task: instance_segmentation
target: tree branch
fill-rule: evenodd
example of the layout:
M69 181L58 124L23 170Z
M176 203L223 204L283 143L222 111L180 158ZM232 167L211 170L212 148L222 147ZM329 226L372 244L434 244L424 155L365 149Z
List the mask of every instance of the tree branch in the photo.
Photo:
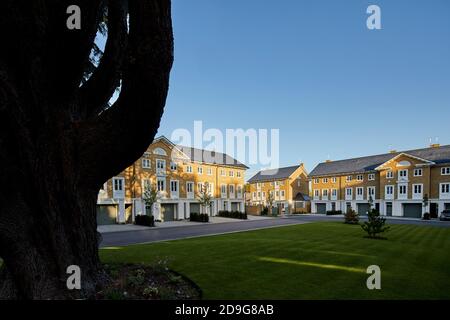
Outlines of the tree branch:
M80 164L87 173L84 178L87 184L89 179L99 185L105 181L111 176L111 172L119 173L140 157L153 140L159 126L167 95L169 83L169 76L173 61L173 41L170 0L156 0L150 1L136 0L129 3L129 16L130 26L127 59L122 82L122 91L116 103L96 118L86 121L79 126L81 160ZM100 162L104 165L93 169L92 162Z
M126 52L127 28L125 0L108 0L108 36L103 56L99 65L90 78L80 89L80 99L81 105L85 108L86 116L97 115L104 110L114 92L119 85L123 59Z

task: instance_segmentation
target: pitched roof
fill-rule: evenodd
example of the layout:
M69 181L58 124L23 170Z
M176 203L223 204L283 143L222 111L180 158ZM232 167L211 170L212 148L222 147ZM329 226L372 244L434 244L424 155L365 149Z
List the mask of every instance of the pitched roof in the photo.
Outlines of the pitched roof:
M237 160L226 154L218 152L201 149L185 146L180 145L176 145L166 137L163 135L154 139L153 143L159 141L164 141L184 154L189 159L194 162L199 162L203 163L221 165L237 167L241 168L248 169L248 167Z
M286 179L300 167L302 165L295 165L297 166L292 166L274 169L264 170L260 171L247 181L249 182L247 183L251 183L263 181L279 180Z
M336 174L370 171L374 171L377 167L402 153L431 161L437 164L450 163L450 145L445 145L447 146L434 147L391 153L355 158L343 160L319 163L311 172L309 176L322 176Z
M230 156L226 154L214 151L207 150L190 147L185 146L177 145L178 150L179 149L186 155L194 162L199 162L211 164L230 166L237 167L245 169L249 169L246 165L242 163Z

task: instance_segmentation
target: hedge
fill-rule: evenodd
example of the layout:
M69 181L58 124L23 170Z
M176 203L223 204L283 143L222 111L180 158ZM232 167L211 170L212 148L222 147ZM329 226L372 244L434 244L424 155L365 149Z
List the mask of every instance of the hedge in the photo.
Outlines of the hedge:
M138 225L153 227L154 227L154 217L152 214L151 216L147 215L136 215L135 218L135 224Z
M247 219L247 215L248 214L237 211L219 211L218 214L218 216L222 217L238 219L246 220Z
M190 213L190 221L201 222L209 222L209 218L208 214Z
M330 210L326 212L326 215L341 215L342 213L342 211L340 210Z

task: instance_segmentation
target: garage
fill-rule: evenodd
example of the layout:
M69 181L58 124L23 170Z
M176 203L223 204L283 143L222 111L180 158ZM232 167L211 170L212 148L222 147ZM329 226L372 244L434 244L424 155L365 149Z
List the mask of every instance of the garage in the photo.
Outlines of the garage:
M403 204L403 215L404 217L417 218L421 218L422 216L422 204Z
M190 203L190 210L189 210L191 214L194 213L200 213L200 204L198 203Z
M161 210L162 220L165 221L174 221L175 219L175 204L161 204Z
M316 206L316 213L321 214L326 214L326 204L324 203L317 203Z
M117 210L117 205L97 205L97 225L107 225L116 224Z
M360 216L366 216L368 211L370 210L370 205L367 203L360 203L358 204L357 205L357 211Z

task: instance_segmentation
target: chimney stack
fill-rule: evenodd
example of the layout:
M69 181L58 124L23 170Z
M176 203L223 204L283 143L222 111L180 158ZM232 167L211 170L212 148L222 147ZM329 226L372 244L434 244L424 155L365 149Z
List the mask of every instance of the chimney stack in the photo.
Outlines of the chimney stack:
M390 152L388 153L394 154L392 153L397 153L397 150L392 149L388 151Z

